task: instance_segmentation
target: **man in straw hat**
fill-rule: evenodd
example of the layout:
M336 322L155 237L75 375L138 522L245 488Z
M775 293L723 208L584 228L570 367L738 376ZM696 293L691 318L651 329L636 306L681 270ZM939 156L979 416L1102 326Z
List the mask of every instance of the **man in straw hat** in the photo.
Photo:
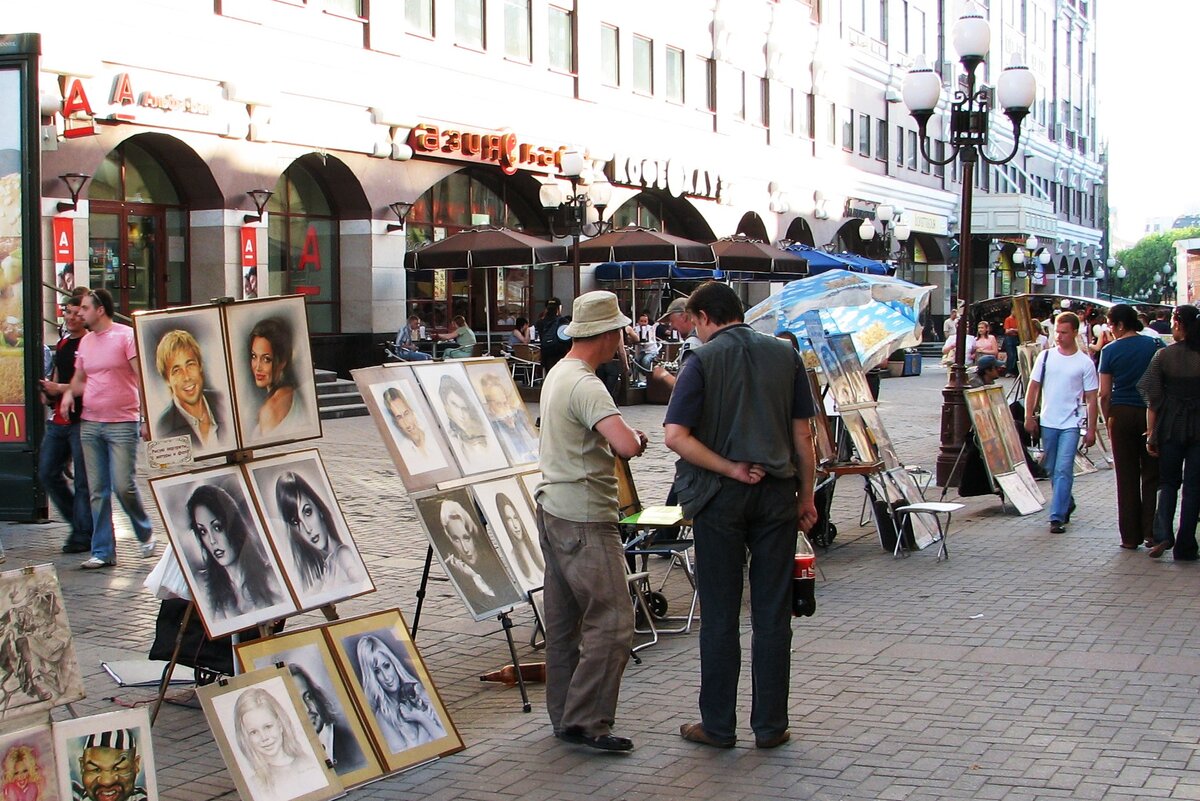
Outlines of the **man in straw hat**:
M643 454L648 437L627 424L595 371L622 346L623 331L631 321L620 312L615 294L594 290L575 299L572 320L566 332L573 341L569 353L546 375L541 396L540 464L543 478L536 491L538 529L546 566L544 589L547 679L546 700L555 735L565 741L614 752L632 751L632 740L612 734L621 679L632 645L633 619L618 526L619 514L613 453L628 459Z
M709 281L688 296L687 308L704 343L682 367L664 420L666 445L681 457L676 464L676 486L685 517L693 520L702 621L700 635L701 681L699 704L701 721L680 726L683 739L726 749L736 744L736 707L741 658L740 648L743 565L749 552L752 637L752 704L750 721L758 748L774 748L789 740L788 706L791 638L791 578L798 528L808 530L818 518L813 498L815 461L809 419L815 413L807 377L797 351L786 341L760 334L744 324L741 301L729 286Z

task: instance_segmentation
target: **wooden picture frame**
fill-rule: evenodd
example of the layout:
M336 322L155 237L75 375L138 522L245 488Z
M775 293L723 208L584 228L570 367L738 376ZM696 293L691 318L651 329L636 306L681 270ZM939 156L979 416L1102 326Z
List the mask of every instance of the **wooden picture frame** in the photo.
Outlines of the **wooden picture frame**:
M220 751L240 796L245 801L324 801L343 794L343 786L318 740L290 674L285 667L271 667L253 671L199 687L196 691ZM264 730L271 732L266 737L258 733Z
M543 475L540 469L527 472L521 473L516 476L519 481L529 500L531 507L536 515L537 504L536 495L536 489L543 479Z
M478 399L472 391L463 363L459 362L428 363L412 366L412 371L421 387L463 475L467 476L507 469L509 463Z
M541 551L534 511L517 478L510 477L472 485L471 490L496 543L499 547L499 552L519 588L526 594L544 585L545 562Z
M494 543L490 540L468 489L462 488L430 493L413 499L419 518L440 564L475 620L486 620L525 602L525 597L509 574Z
M837 450L833 436L832 429L825 405L818 376L814 369L806 369L806 374L813 402L814 414L812 421L814 447L818 465L830 464L837 462Z
M321 437L322 432L316 393L314 367L311 354L304 296L295 295L242 301L222 306L240 445L245 450Z
M6 677L0 684L0 723L85 698L85 690L58 577L54 565L44 564L0 573L0 644L0 673Z
M298 612L264 526L254 506L247 479L238 465L223 466L149 480L150 487L181 569L209 637L213 639Z
M323 630L349 690L388 770L394 771L463 750L464 743L440 697L399 610L393 609L326 625Z
M220 307L212 305L137 312L132 316L140 370L141 383L151 440L183 436L189 437L193 459L211 458L239 450L239 443L234 408L234 399Z
M459 478L462 474L420 386L408 365L389 365L353 370L352 375L407 490L411 493L430 489L443 482Z
M68 719L54 723L52 728L59 792L64 801L78 797L93 798L96 785L101 782L108 784L114 775L129 797L159 801L148 706L141 706L80 718ZM82 795L75 794L74 786L80 786Z
M468 362L464 365L472 388L483 409L487 419L510 464L515 467L538 462L539 439L531 418L503 358Z
M246 672L285 664L319 740L343 785L349 787L371 781L384 773L384 768L357 708L352 699L321 627L315 627L235 645L240 666Z
M373 592L375 587L351 533L317 449L309 449L244 462L242 466L278 560L298 607L303 611Z
M0 787L6 800L10 795L16 799L32 798L38 801L72 801L73 797L68 788L67 794L63 795L60 787L51 725L47 721L0 733Z

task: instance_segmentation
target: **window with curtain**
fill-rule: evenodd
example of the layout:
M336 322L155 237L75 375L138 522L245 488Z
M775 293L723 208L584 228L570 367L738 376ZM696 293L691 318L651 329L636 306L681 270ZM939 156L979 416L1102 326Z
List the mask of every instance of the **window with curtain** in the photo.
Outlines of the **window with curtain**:
M476 49L483 50L486 44L484 26L484 0L455 0L455 40L457 44Z
M277 183L268 205L268 274L265 289L260 275L259 295L305 294L310 334L338 333L340 329L339 298L340 282L338 225L326 192L316 175L302 163L296 162L289 167Z
M504 0L505 36L505 55L510 58L526 61L531 61L530 6L530 0Z
M562 72L571 73L575 72L574 40L574 20L572 11L550 5L548 9L548 46L549 64L552 69Z

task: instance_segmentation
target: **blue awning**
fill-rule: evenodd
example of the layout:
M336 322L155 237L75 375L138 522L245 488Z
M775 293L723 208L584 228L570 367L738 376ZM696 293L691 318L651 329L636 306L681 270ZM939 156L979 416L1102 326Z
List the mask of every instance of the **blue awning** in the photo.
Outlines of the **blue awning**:
M637 262L607 262L597 265L594 278L599 281L668 279L699 280L714 278L714 270L710 269L681 267L675 262L641 261Z
M790 245L786 249L799 255L808 260L810 275L816 275L831 269L840 269L856 272L879 275L892 275L892 270L880 262L850 253L840 253L832 254L804 244L795 243Z

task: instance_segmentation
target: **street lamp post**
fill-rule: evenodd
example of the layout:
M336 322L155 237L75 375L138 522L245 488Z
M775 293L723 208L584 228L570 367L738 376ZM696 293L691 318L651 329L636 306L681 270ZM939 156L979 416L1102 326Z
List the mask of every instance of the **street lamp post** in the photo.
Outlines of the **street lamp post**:
M876 207L875 219L883 224L882 244L885 257L896 261L897 276L904 280L904 271L907 260L907 242L911 235L911 226L902 221L903 209L887 204L881 204ZM893 254L892 247L893 241L899 245L897 251ZM874 235L874 226L871 226L871 231L867 238Z
M584 168L584 157L578 150L568 150L560 156L560 171L571 183L571 194L564 198L558 186L554 183L543 184L540 200L547 213L552 237L571 236L573 244L573 281L574 297L579 297L581 286L579 245L582 236L594 237L606 231L610 226L603 219L603 213L611 197L611 185L605 180L595 180ZM597 218L596 222L588 222L588 205L595 208ZM585 184L584 191L580 191L580 182Z
M1036 236L1030 235L1027 239L1023 248L1018 246L1014 251L1012 258L1013 263L1020 269L1025 269L1030 277L1030 291L1032 292L1033 277L1039 274L1044 275L1044 268L1049 264L1051 257L1048 249L1040 247L1040 243ZM1027 261L1032 265L1029 269L1022 267Z
M1019 150L1022 121L1028 114L1036 96L1036 82L1029 69L1015 63L1001 72L994 97L989 88L976 85L976 71L985 60L990 46L991 34L990 25L975 2L968 2L952 33L953 44L965 71L964 86L955 91L950 114L950 155L944 159L936 159L929 151L927 125L939 103L942 89L940 77L919 57L903 85L903 100L919 126L921 153L932 164L947 165L957 158L962 162L962 189L959 256L958 297L964 304L964 318L957 328L955 357L943 395L941 426L941 447L937 458L936 477L939 486L956 486L961 470L959 457L969 429L969 422L963 391L966 385L965 349L969 315L965 311L970 300L972 195L975 165L980 160L997 166L1013 160ZM989 157L985 151L988 142L990 109L995 101L1011 122L1013 143L1011 152L999 159Z

